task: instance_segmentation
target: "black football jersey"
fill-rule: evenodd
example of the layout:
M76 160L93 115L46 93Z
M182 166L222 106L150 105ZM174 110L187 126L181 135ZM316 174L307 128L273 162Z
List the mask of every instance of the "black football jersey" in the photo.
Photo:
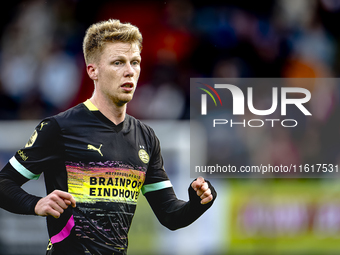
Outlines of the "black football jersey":
M71 193L77 202L77 206L73 209L70 205L58 219L48 216L47 223L50 239L47 254L126 254L128 243L128 233L135 210L138 197L142 193L163 189L172 186L163 168L163 162L160 150L160 144L153 130L149 127L131 116L127 115L121 124L115 125L102 114L88 99L87 101L55 116L45 119L39 123L25 147L19 150L10 160L10 164L22 175L28 179L37 179L42 172L44 175L47 193L57 189Z

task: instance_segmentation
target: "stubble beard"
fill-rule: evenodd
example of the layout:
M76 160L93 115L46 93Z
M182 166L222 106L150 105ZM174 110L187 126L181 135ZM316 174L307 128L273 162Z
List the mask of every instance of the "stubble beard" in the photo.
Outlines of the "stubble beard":
M134 93L132 92L130 93L124 93L114 96L109 96L110 99L116 106L121 107L128 103L129 102L133 99L133 95Z

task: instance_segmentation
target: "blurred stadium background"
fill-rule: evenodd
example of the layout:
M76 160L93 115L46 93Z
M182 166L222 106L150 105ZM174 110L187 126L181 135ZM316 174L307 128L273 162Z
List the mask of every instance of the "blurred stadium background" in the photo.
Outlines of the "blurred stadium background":
M93 85L86 73L82 52L82 40L87 27L97 21L114 18L137 25L143 34L142 71L135 98L128 106L128 113L147 122L154 128L161 141L165 167L180 198L187 200L187 187L191 180L189 176L189 116L189 93L190 77L338 77L340 72L339 41L340 1L332 0L191 1L187 0L157 1L147 1L31 0L12 0L1 8L0 23L0 167L6 164L15 151L25 144L39 120L84 101L91 96ZM239 180L213 179L219 195L213 207L201 218L188 228L174 232L168 231L158 223L142 195L139 200L139 204L130 235L129 255L153 254L196 255L243 254L340 254L340 182L336 179L303 179ZM276 162L284 162L287 158L299 164L307 157L333 157L335 161L340 163L339 150L339 137L326 135L339 129L339 85L329 90L322 90L317 124L311 130L306 126L304 131L314 138L305 142L297 133L282 133L274 154ZM48 239L44 218L15 215L0 210L0 255L31 255L44 254ZM38 195L45 195L43 178L25 184L26 190ZM243 159L248 162L258 155L243 155ZM308 148L303 155L297 151L300 147Z

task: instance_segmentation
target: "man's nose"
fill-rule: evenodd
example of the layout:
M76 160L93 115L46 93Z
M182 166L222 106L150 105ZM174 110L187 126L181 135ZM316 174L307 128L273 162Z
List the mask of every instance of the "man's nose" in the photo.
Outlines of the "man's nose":
M135 73L135 71L132 67L130 63L127 63L125 67L126 67L126 68L124 72L124 76L127 77L133 77Z

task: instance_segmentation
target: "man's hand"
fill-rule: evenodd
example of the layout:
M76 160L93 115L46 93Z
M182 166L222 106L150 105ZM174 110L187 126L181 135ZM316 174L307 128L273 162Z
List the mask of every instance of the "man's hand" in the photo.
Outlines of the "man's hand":
M192 188L196 191L197 195L201 198L201 204L206 204L212 201L213 200L213 196L209 187L208 183L206 182L205 181L203 177L199 177L193 182L192 183Z
M50 215L54 217L55 218L59 218L60 216L69 205L72 205L72 207L76 207L76 202L72 195L66 192L58 190L54 190L54 191L45 197L39 200L35 207L35 213L40 216L46 216Z

